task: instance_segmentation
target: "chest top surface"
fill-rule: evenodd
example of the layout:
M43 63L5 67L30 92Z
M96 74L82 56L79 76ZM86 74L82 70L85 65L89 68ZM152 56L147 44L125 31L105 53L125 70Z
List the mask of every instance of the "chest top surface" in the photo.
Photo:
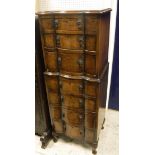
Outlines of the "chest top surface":
M37 12L36 15L44 15L59 14L101 14L112 11L112 9L110 8L106 8L108 9L100 10L68 10L54 11L49 11Z

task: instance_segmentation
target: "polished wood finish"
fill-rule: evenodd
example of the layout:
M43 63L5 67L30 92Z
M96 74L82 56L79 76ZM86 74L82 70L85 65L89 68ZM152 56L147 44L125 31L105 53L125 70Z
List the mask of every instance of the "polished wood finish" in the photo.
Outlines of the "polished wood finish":
M55 141L57 141L57 135L65 135L72 139L76 139L91 145L95 155L100 131L103 126L105 111L107 86L108 72L108 56L109 34L110 14L111 8L99 11L66 11L40 12L38 13L40 21L40 28L42 35L42 44L45 67L44 77L45 76L46 89L48 96L48 100L51 118L54 129Z

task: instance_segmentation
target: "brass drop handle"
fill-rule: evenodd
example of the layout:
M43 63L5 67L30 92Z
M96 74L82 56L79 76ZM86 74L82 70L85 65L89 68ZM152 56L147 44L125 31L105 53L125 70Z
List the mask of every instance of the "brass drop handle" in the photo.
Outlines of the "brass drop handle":
M61 65L61 61L62 61L61 57L58 57L58 64Z
M82 108L83 105L83 99L79 99L79 103Z
M79 86L79 90L82 91L83 89L83 85L81 83Z
M62 88L62 83L63 82L59 81L59 87Z
M62 115L63 119L65 116L64 112Z
M66 131L66 125L65 124L63 125L64 131Z
M57 30L59 22L58 19L55 19L54 22L54 26Z
M77 64L78 63L80 67L83 67L84 62L82 56L79 60L78 58Z
M79 19L77 21L78 30L79 28L81 31L82 27L82 21L83 20Z
M78 118L83 119L83 116L81 115L78 116L80 117Z
M63 103L64 99L64 98L61 94L61 100Z
M82 36L79 37L80 48L84 48L84 37Z
M56 38L56 45L59 46L60 46L60 36L57 35Z

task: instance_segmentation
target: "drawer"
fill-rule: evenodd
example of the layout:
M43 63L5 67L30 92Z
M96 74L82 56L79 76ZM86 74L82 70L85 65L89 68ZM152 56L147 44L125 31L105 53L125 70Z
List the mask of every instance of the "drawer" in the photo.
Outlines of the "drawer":
M96 110L96 99L85 98L85 110L88 111L95 112Z
M50 71L51 72L57 72L57 53L55 52L50 52L52 51L48 52L50 51L45 51L45 66L46 70Z
M58 77L56 76L51 76L45 75L45 79L46 87L48 91L58 92L58 87L59 89L58 84Z
M97 97L98 87L98 83L94 82L85 81L85 94L89 96L96 97Z
M67 124L66 123L65 128L66 128L65 135L71 138L76 139L82 140L84 137L84 129L82 128L77 127L73 127Z
M85 42L86 46L85 44L85 49L89 51L96 51L96 44L97 46L96 41L96 35L86 35L86 44Z
M88 129L85 128L85 141L89 143L94 143L94 141L97 141L97 137L94 135L98 135L94 133L98 132L96 130Z
M50 48L54 48L55 47L54 44L54 35L50 33L46 33L42 35L43 43L44 47Z
M61 107L53 107L50 105L49 104L49 108L51 119L54 120L61 120Z
M86 50L93 51L97 50L96 49L96 36L94 35L87 35L86 38L86 42L85 44L84 42L84 36L82 35L78 35L60 34L58 35L57 33L56 39L57 45L56 43L57 47L65 49L77 50L81 50L85 48L84 47L86 43Z
M59 54L58 61L59 59L60 72L65 74L69 73L71 74L75 74L82 75L84 70L84 55L82 53L72 52L74 53L63 52L60 50L59 49Z
M56 133L63 133L63 125L62 121L53 121L53 127Z
M99 20L97 15L87 15L85 18L85 22L86 24L85 29L86 33L97 33L99 25Z
M69 79L61 77L60 78L59 84L61 89L60 89L62 94L66 94L79 95L83 94L83 80L75 79Z
M78 112L74 110L67 109L63 109L62 117L65 122L72 126L81 126L83 123L84 119L84 115L82 111L80 112Z
M82 31L84 30L83 17L80 15L62 15L64 16L60 15L60 17L58 14L56 17L55 15L55 19L54 21L56 30L71 31Z
M96 118L96 113L86 113L85 116L85 127L87 128L96 129L97 128L97 124L96 121L97 123Z
M50 105L54 106L58 106L59 105L60 106L61 105L60 101L60 97L59 97L58 93L56 93L49 91L48 94L48 101Z
M96 55L92 54L86 54L85 59L85 72L86 74L91 75L94 77L96 76Z
M84 99L82 98L77 97L73 96L65 95L63 96L62 94L61 99L62 97L62 102L64 107L76 109L80 109L84 107Z
M54 28L53 22L54 22L53 18L50 16L41 16L41 18L39 18L40 26L42 32L51 32Z

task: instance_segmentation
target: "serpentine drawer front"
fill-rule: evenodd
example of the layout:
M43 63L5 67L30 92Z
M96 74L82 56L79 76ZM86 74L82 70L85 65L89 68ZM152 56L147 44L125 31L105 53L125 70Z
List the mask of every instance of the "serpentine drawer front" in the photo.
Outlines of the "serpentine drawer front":
M93 152L95 155L98 142L100 130L103 128L105 112L107 90L108 68L108 53L109 39L110 17L111 9L104 9L106 10L94 11L69 11L41 12L37 13L39 17L43 52L45 66L44 77L48 99L49 108L51 119L51 123L54 127L53 134L55 142L58 136L63 135L76 140L90 144L92 146Z

